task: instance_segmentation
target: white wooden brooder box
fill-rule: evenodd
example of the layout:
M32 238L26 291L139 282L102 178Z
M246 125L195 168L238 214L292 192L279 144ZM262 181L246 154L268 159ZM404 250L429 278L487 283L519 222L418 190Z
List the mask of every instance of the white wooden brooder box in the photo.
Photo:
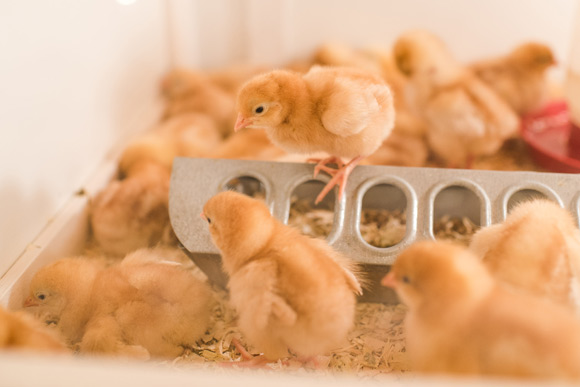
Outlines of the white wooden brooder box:
M164 73L175 65L206 69L242 62L275 66L306 55L323 42L340 41L354 45L390 45L399 33L409 28L424 27L438 33L465 61L504 52L523 40L539 40L550 44L565 69L577 5L575 0L541 1L495 0L477 3L458 0L425 1L323 0L303 1L281 0L134 0L50 1L35 0L26 2L0 2L0 91L0 303L15 309L23 302L24 291L31 276L37 269L59 258L81 252L88 234L87 203L115 174L119 151L131 136L152 126L159 115L158 83ZM318 386L389 383L397 385L489 385L494 381L408 378L386 378L379 381L357 380L351 377L323 377L312 374L294 375L263 373L217 373L199 370L179 369L157 364L21 355L0 352L0 386L75 385L230 385L234 382L252 386L305 384Z

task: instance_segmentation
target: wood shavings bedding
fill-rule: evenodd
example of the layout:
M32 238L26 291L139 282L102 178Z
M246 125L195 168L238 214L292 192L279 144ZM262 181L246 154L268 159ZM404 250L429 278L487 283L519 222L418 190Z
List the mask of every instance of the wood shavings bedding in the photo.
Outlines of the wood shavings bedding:
M329 355L318 357L319 372L345 372L365 376L406 372L408 368L405 353L405 337L402 324L406 308L402 305L387 305L371 303L361 303L357 305L354 329L349 333L348 342L345 346L336 350ZM252 354L259 355L256 350L248 346L236 325L235 312L229 307L227 291L215 289L216 301L209 330L195 347L187 348L181 356L168 363L175 367L209 368L223 372L228 372L236 362L241 360L241 356L231 341L236 337ZM267 364L267 370L301 371L306 369L298 362L290 360Z

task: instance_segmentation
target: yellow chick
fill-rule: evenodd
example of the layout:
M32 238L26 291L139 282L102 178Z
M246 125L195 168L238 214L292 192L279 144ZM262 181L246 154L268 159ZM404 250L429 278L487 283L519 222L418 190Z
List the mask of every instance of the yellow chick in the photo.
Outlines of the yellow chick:
M146 161L155 162L166 167L170 173L174 157L208 157L221 142L221 135L214 121L207 114L195 113L184 113L162 122L152 131L146 133L136 139L125 148L119 160L119 174L123 177L133 175L132 168L139 168L140 163Z
M549 100L550 90L547 77L547 70L556 64L552 50L547 45L534 42L528 42L520 45L507 55L498 58L482 61L472 64L471 68L478 77L496 92L500 96L518 113L522 115L535 111L542 107Z
M155 162L141 162L131 167L131 175L123 180L114 180L98 194L90 204L90 222L93 238L98 248L104 253L117 256L122 256L138 248L151 247L160 243L170 245L176 243L176 238L170 225L168 209L170 174L166 167Z
M79 257L61 259L38 270L31 280L29 287L29 294L23 305L25 309L46 323L55 323L58 329L69 345L74 344L80 340L84 333L84 326L88 321L92 312L92 306L89 301L91 296L93 283L99 272L106 268L106 261L102 259L90 259Z
M519 126L518 117L509 106L487 86L454 59L446 46L436 36L424 31L412 31L401 36L396 42L394 48L395 60L398 68L409 80L405 96L412 112L425 121L427 128L427 140L432 150L451 167L470 167L474 157L482 155L488 155L497 152L505 140L517 134Z
M0 349L41 352L68 353L69 351L56 333L28 314L22 311L8 311L0 307Z
M321 170L331 174L332 178L316 199L317 204L335 185L339 185L339 198L341 197L349 174L363 158L373 153L390 133L394 124L395 114L391 92L389 88L379 77L354 68L328 68L315 66L306 75L284 70L278 70L255 77L246 83L239 92L237 102L238 116L235 127L236 131L245 127L265 129L272 142L291 153L310 153L322 151L333 156L319 161L315 171L315 176ZM343 164L341 157L352 158L347 164ZM338 164L338 169L327 167L329 163Z
M107 354L147 359L151 357L174 357L181 354L184 346L193 345L205 331L209 322L212 298L209 287L173 261L164 261L155 250L141 249L126 256L123 261L107 267L99 261L79 258L62 259L39 270L33 277L30 287L30 296L25 302L25 307L34 308L33 312L45 319L52 319L71 345L77 345L82 354Z
M388 275L382 281L383 285L393 287L401 299L409 308L405 321L407 347L414 369L422 372L485 375L490 376L547 379L561 379L580 380L580 322L566 309L527 294L515 292L496 282L483 265L468 249L446 242L423 241L412 245L399 256Z
M324 354L346 342L346 335L353 325L356 300L355 295L362 292L360 283L353 272L355 265L336 252L325 241L308 237L272 217L265 203L230 190L212 197L203 207L202 217L207 221L213 242L221 252L223 268L229 277L230 300L238 315L238 326L250 344L264 353L266 359L274 360L286 357L292 352L306 358Z
M231 95L215 84L203 73L190 70L180 69L174 69L168 73L162 81L161 90L166 102L166 106L164 114L165 119L181 114L195 112L207 114L215 121L223 137L228 137L231 133L235 118L235 99Z
M515 287L524 289L535 295L543 297L572 308L578 308L580 285L580 233L570 213L550 200L535 200L521 203L511 211L503 223L480 229L472 238L470 248L484 263L495 277Z
M104 270L95 278L91 300L94 309L86 326L84 335L79 345L81 353L121 355L142 358L173 358L180 355L185 347L193 345L205 332L208 326L211 312L212 296L208 285L196 278L179 264L172 261L165 261L154 250L140 249L126 256L123 261Z

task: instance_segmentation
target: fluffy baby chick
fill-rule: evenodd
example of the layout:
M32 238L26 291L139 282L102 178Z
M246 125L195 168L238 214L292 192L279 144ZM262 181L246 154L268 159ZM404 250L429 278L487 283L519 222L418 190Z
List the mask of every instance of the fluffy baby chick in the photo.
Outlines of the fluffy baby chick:
M181 355L185 346L192 346L206 330L210 317L212 298L208 285L196 278L179 264L171 261L164 261L154 250L140 249L126 256L123 261L104 270L95 278L91 301L93 310L79 346L82 353L121 355L142 358L156 357L163 358L171 358Z
M356 300L355 294L361 294L361 287L353 271L354 265L333 250L325 241L304 236L297 230L278 221L272 217L265 203L238 193L230 191L213 196L204 206L202 216L207 220L212 239L221 252L223 267L229 278L230 301L239 315L238 324L249 343L264 353L265 357L273 360L288 356L289 349L299 356L308 357L324 354L345 343L347 332L353 326Z
M24 304L46 321L52 319L71 345L78 345L81 353L90 354L108 354L141 358L178 356L183 350L183 346L193 345L205 331L209 321L211 298L210 288L174 261L165 261L155 250L141 249L126 256L122 261L107 267L100 261L77 258L62 259L39 270L33 277L30 287L30 296Z
M476 75L496 92L500 96L518 113L522 115L538 109L547 102L550 92L547 77L547 70L556 63L554 56L550 48L546 45L534 42L530 42L518 46L507 55L499 58L474 63L471 67Z
M138 248L154 246L158 244L172 244L176 242L176 238L172 230L169 219L168 205L170 174L166 167L155 162L141 162L131 167L131 176L121 180L114 180L98 194L90 204L90 223L94 240L98 248L104 253L120 257Z
M61 259L42 268L34 274L29 286L29 294L24 303L24 307L42 321L49 323L55 323L62 335L70 346L81 339L84 333L84 328L89 319L92 312L92 306L90 300L94 281L100 271L104 270L107 262L102 259L88 259L79 257Z
M204 74L190 70L180 69L174 69L167 74L162 82L161 90L166 102L166 106L164 114L165 119L181 114L195 112L207 114L215 121L223 137L227 137L231 133L235 117L235 113L234 106L235 100L231 95L215 84Z
M68 351L63 342L54 331L49 329L40 322L28 314L22 311L15 311L17 312L8 311L0 307L0 349L21 350L40 352L44 352L67 353Z
M436 37L424 31L412 31L401 36L396 42L394 48L395 61L399 69L408 79L406 98L412 112L424 120L428 128L427 137L431 149L451 167L469 167L474 156L493 154L498 150L506 139L517 134L519 125L518 117L508 105L486 85L457 62L443 43Z
M527 294L514 292L496 282L483 265L469 250L446 242L425 241L414 244L399 256L388 275L383 280L383 284L394 287L401 300L409 307L405 322L408 351L414 368L421 372L489 375L505 377L571 379L580 380L580 322L566 309Z
M499 279L518 288L524 289L535 295L542 296L561 304L574 308L578 308L580 285L579 281L580 267L580 233L570 213L552 201L544 200L535 200L521 203L511 211L504 222L481 229L472 237L470 248L477 256L481 258L492 274Z
M278 70L255 77L246 83L239 92L237 102L238 116L235 127L236 131L244 127L265 129L273 142L290 153L308 153L323 151L334 156L319 161L315 171L315 176L321 169L333 176L316 200L317 204L336 184L340 185L339 196L341 198L349 173L365 157L373 153L390 133L393 127L395 115L392 96L389 87L377 76L352 68L328 68L315 66L305 75L288 71ZM341 157L352 158L347 164L342 164ZM327 167L328 163L337 163L338 169Z
M119 162L119 172L121 176L129 176L133 174L132 168L139 168L139 164L145 161L155 162L166 167L170 171L175 157L208 157L221 142L221 136L215 122L207 114L195 113L185 113L168 119L160 124L155 130L148 132L134 140L124 149Z

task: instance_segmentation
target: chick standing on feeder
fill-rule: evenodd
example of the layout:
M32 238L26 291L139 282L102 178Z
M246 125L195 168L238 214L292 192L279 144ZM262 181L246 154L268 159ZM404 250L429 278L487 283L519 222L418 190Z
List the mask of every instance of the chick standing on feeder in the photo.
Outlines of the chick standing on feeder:
M373 153L390 133L394 124L395 114L392 95L390 89L378 76L351 68L328 68L315 66L305 75L289 71L279 70L257 76L246 83L239 92L237 102L238 116L235 127L236 131L246 127L251 128L265 129L271 141L291 153L310 153L323 151L333 156L318 161L315 171L315 175L322 170L334 176L315 200L318 204L335 185L339 185L339 198L341 198L348 176L357 164L365 157ZM352 158L347 164L343 164L341 157ZM338 169L327 167L330 162L338 165Z
M323 240L308 237L272 217L266 205L260 201L232 191L221 193L211 198L203 207L202 217L207 221L213 242L220 250L224 270L229 276L230 299L239 316L238 322L240 329L250 343L264 353L265 359L274 360L287 357L290 350L302 357L308 358L324 354L346 342L346 335L353 325L356 300L354 295L362 292L359 282L353 273L354 265L336 252Z
M521 203L511 211L503 223L480 229L472 238L470 248L484 263L495 277L517 288L524 289L535 295L543 297L574 309L578 309L580 285L580 233L570 213L555 203L548 200L535 200Z
M397 67L408 79L405 97L413 113L425 120L427 128L427 139L431 149L451 167L470 167L475 156L494 154L500 148L505 140L517 134L519 126L518 118L509 105L487 86L454 59L446 46L438 38L424 31L413 31L402 35L395 43L394 54Z
M531 42L520 45L507 55L499 58L482 61L475 63L470 66L476 75L508 103L520 115L530 113L542 107L548 100L550 91L546 74L547 70L556 63L553 53L549 47L540 43Z
M464 374L544 379L553 378L580 381L580 322L565 308L527 294L515 292L499 283L490 275L483 264L467 249L447 242L424 241L414 244L399 256L388 275L382 281L383 285L393 287L401 299L409 308L405 321L407 347L414 369L422 372Z

